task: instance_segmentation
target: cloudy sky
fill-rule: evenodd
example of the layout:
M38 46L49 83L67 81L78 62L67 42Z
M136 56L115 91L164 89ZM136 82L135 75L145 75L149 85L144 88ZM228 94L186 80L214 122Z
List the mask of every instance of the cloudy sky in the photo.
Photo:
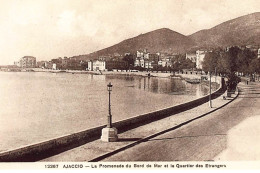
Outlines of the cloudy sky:
M23 56L28 55L37 57L37 60L49 60L53 58L85 54L110 46L128 38L160 28L169 28L184 35L188 35L202 29L207 29L228 20L244 15L260 11L260 0L0 0L0 65L7 64L11 64Z

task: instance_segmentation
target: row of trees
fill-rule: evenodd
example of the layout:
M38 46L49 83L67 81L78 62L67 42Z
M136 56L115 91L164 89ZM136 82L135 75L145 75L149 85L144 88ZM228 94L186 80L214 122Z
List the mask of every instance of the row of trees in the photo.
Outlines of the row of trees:
M236 90L235 89L237 85L241 80L235 73L238 73L243 75L252 76L260 73L260 59L257 58L256 52L252 51L251 50L246 48L244 49L240 49L239 47L235 46L231 48L227 51L221 51L217 50L207 53L204 59L203 64L203 68L202 70L206 72L213 72L213 74L216 69L218 73L224 74L227 78L228 79L227 83L228 91Z
M252 51L251 50L246 48L244 49L240 49L239 47L235 46L236 47L232 47L227 51L221 51L217 50L210 52L206 54L203 63L203 71L207 72L211 71L212 73L216 68L219 73L226 74L230 74L236 72L238 72L244 75L251 75L255 73L260 73L260 59L257 59L257 57L256 52Z

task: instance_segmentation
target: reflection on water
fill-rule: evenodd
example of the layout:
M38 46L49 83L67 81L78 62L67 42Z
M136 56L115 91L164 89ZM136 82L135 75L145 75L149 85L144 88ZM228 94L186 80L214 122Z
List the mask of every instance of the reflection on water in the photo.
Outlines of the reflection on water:
M120 79L126 81L127 81L125 86L127 87L131 87L140 89L146 91L156 93L174 95L193 95L197 97L200 97L207 94L208 92L208 88L202 85L198 84L192 84L188 83L183 80L179 79L167 78L145 77L137 76L118 76L120 75L115 76L109 75L105 77L107 81L116 79Z
M1 141L0 146L0 152L30 144L73 133L93 127L106 124L106 120L108 112L108 98L107 85L110 81L113 86L111 98L113 121L117 121L149 112L168 107L188 101L204 95L208 92L208 88L201 85L193 85L178 79L171 79L163 78L130 76L96 75L83 74L30 72L0 72L0 137Z

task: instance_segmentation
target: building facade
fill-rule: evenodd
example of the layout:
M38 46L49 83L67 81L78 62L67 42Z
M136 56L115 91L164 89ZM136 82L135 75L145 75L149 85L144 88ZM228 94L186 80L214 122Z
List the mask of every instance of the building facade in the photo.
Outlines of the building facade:
M160 55L158 54L149 53L146 48L142 51L137 51L136 56L136 58L134 64L135 67L140 67L148 69L151 69L155 67L156 66L158 66L159 58Z
M48 63L50 62L47 61L38 61L36 66L38 67L36 68L47 68L48 67Z
M90 71L105 71L106 69L106 61L96 60L92 61L89 61L88 64L88 68L86 68Z
M203 62L205 57L206 51L202 50L197 50L196 53L196 68L198 69L202 69L202 62Z
M115 69L124 70L127 68L128 64L126 61L120 60L112 60L106 61L102 60L104 61L98 60L93 60L88 62L88 67L86 68L90 71L108 71L106 70L110 71Z
M31 56L25 56L23 57L19 60L20 61L13 63L19 67L24 68L36 68L37 64L36 63L36 58Z

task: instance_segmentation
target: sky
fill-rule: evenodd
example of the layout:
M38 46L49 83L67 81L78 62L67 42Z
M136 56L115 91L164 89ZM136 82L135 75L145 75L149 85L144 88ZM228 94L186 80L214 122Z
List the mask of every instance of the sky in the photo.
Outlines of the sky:
M162 28L168 28L185 35L189 35L202 29L208 29L228 20L252 13L260 11L260 0L0 0L0 65L12 64L24 56L35 56L38 60L50 60L54 58L87 54L107 47L129 38L154 30Z

